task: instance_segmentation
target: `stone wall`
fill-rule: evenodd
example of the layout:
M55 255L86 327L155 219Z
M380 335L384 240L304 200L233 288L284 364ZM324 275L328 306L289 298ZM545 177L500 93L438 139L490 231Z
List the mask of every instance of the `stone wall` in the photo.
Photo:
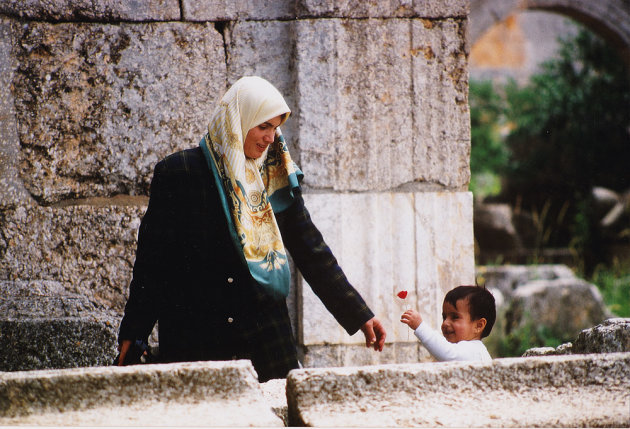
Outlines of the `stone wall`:
M348 275L389 330L390 352L379 355L360 350L361 333L351 338L338 327L306 285L298 278L291 303L296 332L308 365L342 365L360 356L364 363L414 361L425 355L398 321L405 306L420 307L430 324L438 323L442 294L457 284L474 282L472 198L468 192L470 139L467 94L467 0L431 1L293 1L141 0L136 2L68 0L10 0L0 3L0 281L56 281L70 293L83 294L95 305L122 312L133 266L137 229L146 206L153 165L166 154L198 144L216 99L239 76L256 73L272 81L286 97L293 114L283 129L294 157L305 173L305 198L313 216ZM411 292L405 303L395 301L395 293L402 288Z

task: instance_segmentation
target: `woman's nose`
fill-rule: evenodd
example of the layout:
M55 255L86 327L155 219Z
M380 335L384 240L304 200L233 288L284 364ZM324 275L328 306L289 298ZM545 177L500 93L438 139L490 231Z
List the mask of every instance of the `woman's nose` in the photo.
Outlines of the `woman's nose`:
M268 132L270 133L265 133L265 135L263 137L263 141L270 144L271 143L273 142L274 138L275 132Z

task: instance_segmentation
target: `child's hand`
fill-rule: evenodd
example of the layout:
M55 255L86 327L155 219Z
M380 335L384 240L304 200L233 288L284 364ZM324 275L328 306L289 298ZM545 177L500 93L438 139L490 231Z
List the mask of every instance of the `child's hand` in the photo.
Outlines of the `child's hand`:
M416 311L411 309L404 312L401 317L400 321L406 324L415 331L422 322L422 318L420 314Z

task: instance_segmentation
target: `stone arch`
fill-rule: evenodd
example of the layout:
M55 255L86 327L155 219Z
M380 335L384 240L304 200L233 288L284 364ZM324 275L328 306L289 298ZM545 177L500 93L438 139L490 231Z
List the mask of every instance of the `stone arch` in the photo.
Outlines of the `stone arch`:
M625 0L480 0L471 0L469 39L470 45L474 44L485 31L495 23L503 20L513 13L528 10L539 10L559 13L580 22L603 37L616 47L626 64L630 67L630 1Z

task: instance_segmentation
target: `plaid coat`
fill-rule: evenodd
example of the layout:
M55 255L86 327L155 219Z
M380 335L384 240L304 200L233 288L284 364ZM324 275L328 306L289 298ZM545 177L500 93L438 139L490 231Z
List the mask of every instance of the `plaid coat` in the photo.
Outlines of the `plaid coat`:
M251 359L261 382L273 378L284 378L290 370L298 367L296 348L285 300L277 300L268 295L256 284L230 238L226 220L215 183L201 150L197 148L174 153L156 165L150 191L150 201L139 230L138 245L129 295L119 333L119 340L147 339L157 320L158 326L160 362L207 360ZM373 314L356 290L352 287L311 219L298 192L294 204L276 217L286 247L303 276L330 312L349 334L354 334Z

